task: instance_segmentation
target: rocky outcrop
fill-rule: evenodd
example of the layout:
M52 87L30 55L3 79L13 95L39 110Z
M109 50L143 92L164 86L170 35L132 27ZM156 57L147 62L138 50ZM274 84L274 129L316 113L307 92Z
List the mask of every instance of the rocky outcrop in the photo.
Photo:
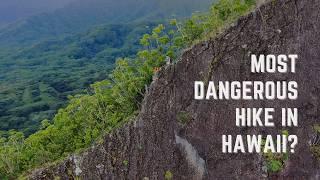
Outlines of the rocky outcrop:
M310 142L315 134L312 127L315 123L319 123L320 67L320 0L276 0L262 6L257 10L242 18L226 31L215 38L199 44L184 52L180 60L176 64L163 67L150 87L149 91L144 100L143 106L139 115L136 119L105 138L103 143L95 146L78 155L73 156L61 163L34 171L30 177L32 179L74 179L78 178L83 179L164 179L166 174L173 175L173 179L283 179L320 179L320 170L319 163L310 151ZM299 107L299 128L289 128L290 133L295 134L300 138L295 154L290 155L285 167L282 172L272 175L266 173L263 157L258 154L222 154L221 149L221 135L226 134L277 134L282 128L239 128L234 125L234 112L236 107ZM243 100L235 101L198 101L194 100L193 82L199 80L225 81L264 80L280 81L287 80L296 80L299 85L299 98L295 101L290 100L278 101L247 101ZM258 74L250 73L250 56L252 54L299 54L296 74ZM275 119L279 120L280 114L276 114Z

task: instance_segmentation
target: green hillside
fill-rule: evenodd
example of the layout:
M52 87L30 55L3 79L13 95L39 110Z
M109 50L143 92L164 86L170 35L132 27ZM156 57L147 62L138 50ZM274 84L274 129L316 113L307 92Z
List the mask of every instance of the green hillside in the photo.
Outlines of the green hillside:
M14 50L2 50L0 56L0 67L1 71L0 78L0 130L18 129L28 134L36 130L41 120L51 118L55 113L58 108L65 104L68 95L70 95L82 92L93 82L104 79L113 67L115 60L119 57L132 56L140 48L139 44L138 37L147 32L154 26L154 23L138 23L140 24L112 25L100 26L92 30L85 33L58 40L54 40L38 43L30 47L18 48Z
M17 45L27 45L41 40L60 37L86 31L97 25L104 24L114 24L129 23L147 21L161 20L174 17L188 17L194 12L207 10L213 0L141 0L78 0L66 7L58 10L53 13L48 13L39 15L20 21L0 30L0 46Z

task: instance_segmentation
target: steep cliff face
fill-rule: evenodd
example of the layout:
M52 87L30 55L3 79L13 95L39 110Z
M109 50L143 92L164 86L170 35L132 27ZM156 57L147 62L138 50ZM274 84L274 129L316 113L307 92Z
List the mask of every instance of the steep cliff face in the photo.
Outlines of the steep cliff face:
M174 179L262 179L271 178L320 179L320 168L319 163L310 151L310 142L315 135L311 125L319 123L320 67L320 0L276 0L260 7L259 9L245 17L241 18L236 24L217 37L199 44L184 52L179 62L162 68L156 76L144 100L143 108L136 120L119 129L105 138L104 142L91 148L85 152L71 157L62 163L35 171L29 178L34 179L52 179L60 177L62 179L117 179L164 179L166 173ZM234 121L234 112L236 107L299 107L299 127L289 129L291 134L295 134L300 138L295 154L290 155L283 170L275 175L271 175L266 172L263 157L258 154L222 154L221 149L221 135L226 134L278 134L281 128L237 128ZM213 101L194 101L194 81L241 81L248 80L273 81L296 80L299 85L299 98L295 101L288 100L282 101ZM250 54L299 54L296 74L256 74L250 73ZM275 119L279 125L280 114L276 114Z

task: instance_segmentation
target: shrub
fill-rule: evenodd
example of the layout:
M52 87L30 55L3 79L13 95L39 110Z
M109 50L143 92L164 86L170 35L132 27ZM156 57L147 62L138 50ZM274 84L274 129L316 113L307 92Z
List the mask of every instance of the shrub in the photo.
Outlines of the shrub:
M312 142L311 149L312 154L320 161L320 126L319 124L315 124L317 125L314 125L315 136Z
M165 172L165 180L172 180L173 179L173 175L171 171L170 172L169 170Z
M283 169L286 162L289 158L289 154L287 153L278 153L266 152L268 153L263 153L263 155L265 159L267 167L268 172L272 173L276 173L281 171ZM288 136L289 134L288 130L284 130L283 129L282 134ZM265 143L264 141L263 144Z
M177 120L183 125L187 124L192 118L190 114L187 112L182 111L178 113L177 116Z

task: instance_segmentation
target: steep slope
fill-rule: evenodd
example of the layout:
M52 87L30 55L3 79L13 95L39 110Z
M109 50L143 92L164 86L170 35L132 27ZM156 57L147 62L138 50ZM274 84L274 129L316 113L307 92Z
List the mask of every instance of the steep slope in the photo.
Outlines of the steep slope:
M188 16L193 12L207 10L207 7L214 1L210 0L200 0L196 2L192 0L120 0L116 1L110 0L79 0L66 7L58 10L53 13L47 13L35 16L22 21L18 22L0 30L0 46L17 45L24 44L25 45L45 39L55 38L64 35L68 35L85 31L94 26L107 23L112 24L126 23L134 21L149 20L163 20L164 18L175 17L184 17Z
M201 43L186 51L177 64L166 66L158 73L147 94L140 114L136 120L106 137L102 144L98 144L85 152L73 156L61 163L37 170L30 175L30 179L52 179L60 177L64 179L74 179L78 177L82 179L164 179L165 174L172 175L174 179L263 179L272 178L319 179L320 173L319 161L311 154L309 142L317 135L311 128L315 123L319 123L319 93L320 85L319 72L320 44L318 40L320 36L319 30L320 26L319 15L320 2L316 0L279 0L266 4L256 11L241 19L232 27L217 37L206 42ZM233 112L235 107L298 107L300 111L299 117L300 121L299 128L289 129L291 133L295 134L300 138L295 154L290 155L285 167L282 171L276 174L266 174L263 158L258 154L237 154L229 155L221 153L221 134L277 134L282 129L258 128L237 128L234 124L234 117ZM227 80L231 81L256 80L287 80L292 78L299 83L299 98L295 101L195 101L193 97L193 82L199 80ZM250 73L250 61L249 56L251 54L287 54L294 53L299 55L298 70L294 75L278 74L256 74ZM180 124L182 116L186 124ZM274 118L279 120L280 113Z

